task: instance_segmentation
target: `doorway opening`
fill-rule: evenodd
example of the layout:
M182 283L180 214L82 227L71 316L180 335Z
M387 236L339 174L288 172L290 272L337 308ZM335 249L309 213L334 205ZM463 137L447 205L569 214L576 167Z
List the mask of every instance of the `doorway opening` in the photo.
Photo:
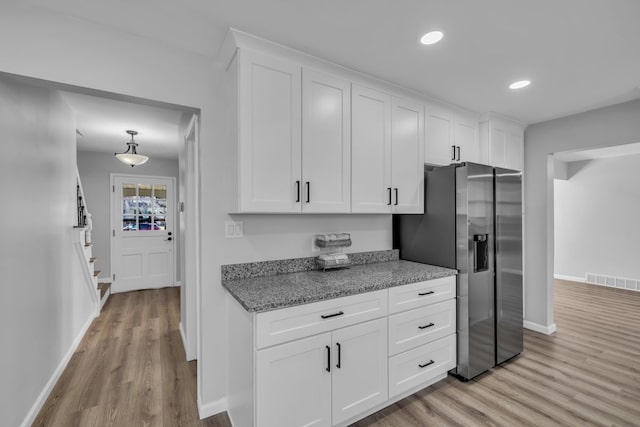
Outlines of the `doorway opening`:
M92 239L95 259L102 281L113 281L113 275L110 263L113 232L111 221L110 196L113 187L110 181L110 174L166 176L174 178L174 191L175 195L173 208L175 223L172 239L175 244L174 270L172 284L181 287L181 296L186 295L180 307L180 327L187 360L197 359L197 298L199 286L199 255L197 237L199 233L199 192L197 188L199 173L197 161L199 108L165 102L7 73L0 72L0 77L8 81L44 89L60 96L72 112L75 119L76 133L76 161L86 200L87 209L92 215ZM125 132L131 129L137 131L138 153L149 156L149 162L133 168L118 162L113 153L121 152L130 138ZM163 220L159 215L150 222L145 218L137 219L138 231L150 226L150 234L162 232Z

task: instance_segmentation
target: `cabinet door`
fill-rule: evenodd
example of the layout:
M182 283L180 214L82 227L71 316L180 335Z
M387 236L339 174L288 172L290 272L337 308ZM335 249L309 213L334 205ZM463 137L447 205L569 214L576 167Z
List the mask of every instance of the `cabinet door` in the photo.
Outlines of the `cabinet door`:
M303 114L302 147L303 193L302 212L319 213L350 212L351 139L350 124L350 81L323 74L314 70L304 68L303 74L302 105Z
M353 84L352 89L352 151L351 212L356 213L391 213L391 96L374 90Z
M524 132L518 125L497 119L489 121L488 127L489 137L489 145L488 149L489 157L489 164L493 166L520 171L523 169Z
M247 50L240 51L239 86L239 211L244 212L299 212L301 204L297 200L297 181L301 181L301 66Z
M519 171L523 171L523 165L524 161L523 157L524 147L524 132L518 128L513 128L508 131L505 146L505 158L504 162L506 168Z
M424 163L439 165L448 165L454 161L456 154L454 151L454 117L453 112L432 104L427 104L425 108L425 138Z
M329 364L329 354L331 350L331 333L325 333L320 335L257 351L256 382L256 426L263 427L331 426L331 372L332 368Z
M332 362L333 378L333 425L341 423L387 400L388 390L387 328L387 317L341 329L333 332L333 358Z
M478 137L478 120L471 115L467 116L458 113L455 118L455 145L459 151L457 160L464 162L472 162L479 163L480 161Z
M393 201L392 208L394 213L424 213L424 165L423 161L424 155L424 105L419 102L392 97L392 104L392 197Z

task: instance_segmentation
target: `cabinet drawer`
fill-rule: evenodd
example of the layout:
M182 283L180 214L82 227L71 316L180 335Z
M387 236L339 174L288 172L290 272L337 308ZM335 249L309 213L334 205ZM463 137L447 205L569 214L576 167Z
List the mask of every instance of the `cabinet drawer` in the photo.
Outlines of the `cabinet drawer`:
M426 281L392 288L389 289L389 313L396 313L407 310L450 299L455 298L456 294L456 275Z
M258 349L304 337L328 331L384 316L388 314L388 290L382 290L355 295L261 313L256 315L256 344Z
M389 398L420 385L428 386L436 378L452 369L456 367L456 335L453 334L430 343L398 355L389 359Z
M456 332L456 318L455 314L456 306L456 299L449 300L396 314L389 317L389 356L394 355L419 346Z

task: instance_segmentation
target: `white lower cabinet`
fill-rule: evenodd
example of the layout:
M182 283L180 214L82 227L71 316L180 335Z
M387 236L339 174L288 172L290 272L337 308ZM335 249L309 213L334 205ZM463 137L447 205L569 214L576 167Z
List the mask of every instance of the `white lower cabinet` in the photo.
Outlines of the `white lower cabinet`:
M331 426L331 373L327 371L327 356L331 343L331 333L327 333L300 340L258 351L256 363L256 416L257 426L263 427L280 426Z
M256 380L257 425L261 427L314 426L329 426L341 423L387 400L388 396L387 354L387 324L386 317L315 336L257 351Z
M456 366L456 334L448 336L400 354L389 359L389 396L392 397L425 384L430 384L444 376Z
M388 397L387 353L387 318L382 318L376 320L338 330L333 333L334 364L332 368L333 378L332 390L333 416L333 424L339 424L377 405L386 401Z
M228 296L228 320L229 330L228 351L229 365L227 399L229 417L234 427L255 427L346 426L444 378L456 363L456 334L455 277L451 276L381 290L258 313L248 313L232 296Z

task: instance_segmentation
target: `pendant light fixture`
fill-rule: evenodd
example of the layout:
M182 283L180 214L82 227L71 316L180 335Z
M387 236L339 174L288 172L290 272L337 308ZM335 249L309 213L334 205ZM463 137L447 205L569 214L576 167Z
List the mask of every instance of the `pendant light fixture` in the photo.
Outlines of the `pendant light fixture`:
M139 133L133 130L127 130L126 133L131 135L131 140L127 144L127 150L122 153L114 153L117 159L123 163L131 166L132 167L136 166L141 165L147 162L149 158L143 155L137 154L136 147L138 146L133 137Z

